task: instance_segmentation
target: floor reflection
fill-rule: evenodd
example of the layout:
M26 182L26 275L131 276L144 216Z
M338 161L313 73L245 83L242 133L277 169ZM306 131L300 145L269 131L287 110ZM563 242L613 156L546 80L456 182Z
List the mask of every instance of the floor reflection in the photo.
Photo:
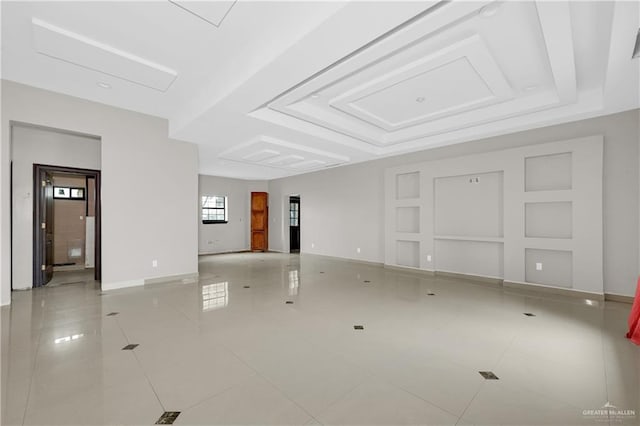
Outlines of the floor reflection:
M228 304L229 299L228 294L228 282L221 282L219 283L208 284L202 286L202 311L204 312L218 309L226 307Z
M299 280L299 271L297 270L293 270L289 271L289 296L298 295L300 281Z

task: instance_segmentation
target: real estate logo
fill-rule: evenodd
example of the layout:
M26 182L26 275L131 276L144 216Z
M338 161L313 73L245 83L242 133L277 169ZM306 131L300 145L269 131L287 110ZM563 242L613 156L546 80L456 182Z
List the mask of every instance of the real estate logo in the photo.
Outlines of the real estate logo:
M597 422L614 424L618 423L622 424L636 418L636 411L629 409L621 409L608 401L600 408L596 409L586 409L582 411L583 417L590 418Z

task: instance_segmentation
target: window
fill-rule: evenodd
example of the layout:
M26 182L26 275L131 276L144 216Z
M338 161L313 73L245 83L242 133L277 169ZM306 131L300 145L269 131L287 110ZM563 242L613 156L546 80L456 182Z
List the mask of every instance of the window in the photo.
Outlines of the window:
M228 219L227 204L227 197L219 196L202 196L202 224L221 223L227 223Z
M85 188L65 187L59 187L55 186L54 189L54 195L53 193L55 199L82 200L86 199L85 198Z
M295 202L296 203L292 202L290 204L290 226L299 226L299 203Z

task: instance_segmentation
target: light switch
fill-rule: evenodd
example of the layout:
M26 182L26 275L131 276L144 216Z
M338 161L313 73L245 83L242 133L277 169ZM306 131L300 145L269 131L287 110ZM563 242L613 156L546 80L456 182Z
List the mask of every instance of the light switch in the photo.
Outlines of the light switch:
M542 265L543 264L539 262L537 263L536 264L536 269L537 271L541 271L543 269Z
M427 255L427 261L430 262L432 261L432 257L431 255Z

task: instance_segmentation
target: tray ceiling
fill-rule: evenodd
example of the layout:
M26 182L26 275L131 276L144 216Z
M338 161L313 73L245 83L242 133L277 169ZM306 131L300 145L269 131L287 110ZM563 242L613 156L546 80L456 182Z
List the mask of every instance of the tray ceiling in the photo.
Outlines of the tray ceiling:
M2 2L2 78L169 119L170 137L199 144L201 173L248 178L269 179L517 131L640 107L640 59L631 59L640 20L640 8L637 2L487 2L251 2L205 2L173 0L156 2Z

